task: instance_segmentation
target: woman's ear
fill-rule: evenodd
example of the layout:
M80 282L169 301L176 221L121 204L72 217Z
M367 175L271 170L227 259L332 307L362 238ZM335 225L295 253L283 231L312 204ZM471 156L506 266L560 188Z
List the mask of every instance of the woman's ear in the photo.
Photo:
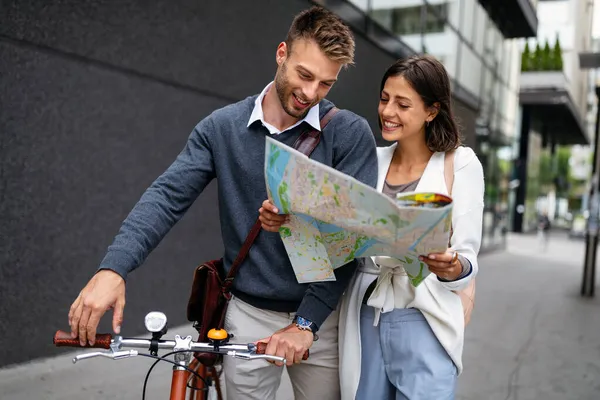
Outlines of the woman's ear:
M440 104L439 102L435 102L432 106L429 107L428 111L428 115L427 120L431 122L432 121L435 119L439 112L440 108Z

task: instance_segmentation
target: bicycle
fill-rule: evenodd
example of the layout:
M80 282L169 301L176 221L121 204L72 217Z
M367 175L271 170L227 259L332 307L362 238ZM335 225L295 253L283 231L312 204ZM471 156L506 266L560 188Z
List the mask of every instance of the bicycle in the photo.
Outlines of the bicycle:
M151 312L145 316L145 327L152 335L152 339L134 338L125 338L119 335L105 334L97 334L94 345L81 346L78 338L72 338L70 333L60 330L55 333L53 342L56 347L95 348L107 349L107 351L97 351L77 355L72 359L73 363L83 360L99 357L104 357L117 360L138 356L142 356L157 359L147 372L142 391L142 399L145 400L147 383L151 372L157 363L162 361L174 364L171 382L170 400L185 400L188 394L188 400L205 400L214 382L217 399L222 400L222 395L219 379L219 374L214 366L210 367L203 366L191 353L214 353L246 360L263 360L286 363L286 359L282 357L264 354L266 349L266 343L229 344L229 340L233 337L223 329L211 329L208 334L209 342L194 342L191 336L183 337L175 335L174 340L163 340L162 338L167 332L167 316L160 312ZM158 351L167 349L172 350L162 356L158 356ZM148 349L150 353L141 353L134 349ZM303 359L308 359L308 350L304 355ZM172 355L174 360L166 359ZM123 348L132 348L128 350Z

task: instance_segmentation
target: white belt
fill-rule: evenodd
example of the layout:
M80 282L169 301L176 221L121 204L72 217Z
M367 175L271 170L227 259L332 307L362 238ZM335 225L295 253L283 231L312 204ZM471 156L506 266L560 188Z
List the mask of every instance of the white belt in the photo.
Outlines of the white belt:
M404 264L401 260L390 257L378 256L373 258L374 262L379 268L365 265L360 271L370 274L378 274L377 284L368 300L367 304L375 309L374 327L378 325L381 313L389 312L396 308L397 298L400 302L407 303L414 297L414 287L412 293L408 293L404 290L395 291L394 285L395 277L408 276L404 268Z

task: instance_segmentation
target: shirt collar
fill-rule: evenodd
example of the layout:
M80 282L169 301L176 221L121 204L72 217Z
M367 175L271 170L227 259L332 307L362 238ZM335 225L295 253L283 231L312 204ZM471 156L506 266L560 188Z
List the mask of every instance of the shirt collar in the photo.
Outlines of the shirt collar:
M310 126L319 131L321 131L319 113L319 104L317 104L311 108L304 118L283 131L280 131L276 128L265 121L262 106L262 102L266 94L273 84L273 81L267 85L256 99L255 101L255 105L247 125L248 127L255 122L260 121L268 129L271 134L279 134L294 128L303 122L307 122Z

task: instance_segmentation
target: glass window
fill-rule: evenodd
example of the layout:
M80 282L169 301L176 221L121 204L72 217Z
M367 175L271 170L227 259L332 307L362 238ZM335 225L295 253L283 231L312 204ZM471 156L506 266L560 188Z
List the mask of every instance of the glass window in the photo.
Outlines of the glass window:
M485 50L484 54L488 65L494 65L498 58L496 54L498 41L497 40L499 33L494 24L489 20L486 26L485 41Z
M448 9L447 18L449 23L458 30L460 25L461 5L461 0L450 0L446 3L448 4Z
M507 97L507 93L508 89L502 82L498 81L497 87L496 108L496 112L500 118L498 129L503 129L503 119L505 114Z
M372 9L371 14L372 18L388 29L393 33L397 35L411 35L425 33L443 32L444 28L444 21L448 13L448 3L442 3L440 4L433 4L428 6L422 5L391 8L384 8Z
M495 50L494 53L494 58L498 61L498 65L501 67L506 60L503 60L503 53L504 49L503 42L503 37L501 33L494 27L493 32L494 42L493 40L493 45L492 49Z
M459 20L461 23L460 28L460 32L463 37L468 43L473 43L473 26L474 22L472 18L474 10L477 5L476 0L460 0L460 11Z
M456 69L457 61L457 51L459 43L458 35L453 31L446 27L446 30L440 33L431 33L424 35L424 48L425 52L434 56L443 63L450 77L458 80Z
M501 111L503 108L503 93L504 95L503 89L504 87L501 82L494 78L494 84L492 94L494 101L493 116L494 114L493 123L493 127L494 131L502 129L502 115Z
M485 71L484 83L483 92L483 97L489 104L493 99L493 93L495 81L494 77L493 68L494 67L490 68L486 68Z
M367 12L368 12L367 8L371 5L369 3L373 0L350 0L349 2L354 4L356 6L361 10Z
M490 23L489 19L486 12L484 10L478 3L475 7L474 28L473 36L474 38L473 42L475 50L478 54L483 55L484 53L484 42L486 25Z
M512 91L516 92L519 90L520 68L520 64L521 52L519 44L517 40L506 40L507 45L510 49L511 57L512 61L509 69L509 73L507 79L509 85Z
M459 82L475 95L479 96L481 87L481 78L483 66L481 61L471 49L466 44L462 43L461 46L459 72Z
M392 30L392 12L388 9L372 9L370 13L371 18L379 24L386 29L391 32Z
M425 6L425 23L424 32L427 33L443 32L445 28L445 22L448 17L448 3L443 3L441 4L430 4L427 6Z

